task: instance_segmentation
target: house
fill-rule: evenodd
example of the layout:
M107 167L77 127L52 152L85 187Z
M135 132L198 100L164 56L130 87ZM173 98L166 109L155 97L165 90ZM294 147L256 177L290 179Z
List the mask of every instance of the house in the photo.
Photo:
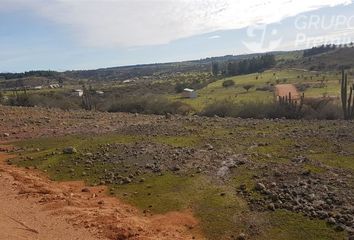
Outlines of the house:
M36 86L32 89L37 90L41 90L42 88L42 86Z
M96 94L100 95L104 95L104 92L102 91L96 91Z
M83 95L83 90L79 89L73 90L73 94L72 92L73 96L75 96L82 97Z
M184 98L188 98L192 99L197 98L197 92L196 94L195 90L187 88L185 88L182 93L182 97Z
M123 83L126 84L134 82L134 80L128 79L129 80L124 80Z
M52 84L50 85L49 86L50 89L60 88L60 85L58 84Z

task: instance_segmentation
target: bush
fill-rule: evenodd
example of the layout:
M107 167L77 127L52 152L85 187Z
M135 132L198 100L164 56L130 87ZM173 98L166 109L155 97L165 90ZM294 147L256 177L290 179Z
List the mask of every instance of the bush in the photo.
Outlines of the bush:
M182 93L185 88L187 88L188 85L185 83L178 83L175 85L175 89L176 93Z
M215 116L224 117L233 117L250 118L261 119L265 118L272 119L276 118L297 119L322 119L329 120L340 119L342 118L342 114L340 106L336 105L332 101L318 100L308 100L307 105L305 103L301 109L297 108L296 110L289 105L274 103L253 102L239 103L238 104L228 101L222 101L216 102L207 106L200 114L201 115L211 117Z
M8 98L7 104L11 106L21 106L32 107L33 105L30 101L29 96L27 94L23 93L18 93L20 94L16 94L16 96L12 96Z
M226 88L230 87L235 86L235 82L232 80L225 80L224 82L223 80L222 86Z
M216 102L209 105L200 113L200 115L205 116L212 117L216 116L223 117L234 117L236 116L236 112L237 106L236 104L230 101L224 100L225 101Z
M10 96L6 103L7 105L14 106L19 106L34 107L36 106L41 107L58 108L66 110L73 109L81 109L81 100L71 96L70 94L57 93L53 92L48 92L50 93L28 94L21 93L16 96Z
M300 83L295 85L297 89L301 92L303 92L309 88L311 87L311 85L307 83Z
M337 104L335 104L334 100L330 98L306 98L304 102L306 107L304 110L304 118L311 119L331 120L340 119L342 118L342 111L341 107Z
M273 92L274 91L273 87L268 85L266 85L256 88L256 91L266 91Z
M248 85L244 85L243 87L247 92L252 88L255 86L251 84L246 84Z
M137 113L152 114L163 115L167 113L175 114L187 115L195 111L190 105L182 102L172 102L162 97L156 96L145 96L141 97L137 96L134 97L130 97L122 99L111 105L108 111L111 112L122 112Z

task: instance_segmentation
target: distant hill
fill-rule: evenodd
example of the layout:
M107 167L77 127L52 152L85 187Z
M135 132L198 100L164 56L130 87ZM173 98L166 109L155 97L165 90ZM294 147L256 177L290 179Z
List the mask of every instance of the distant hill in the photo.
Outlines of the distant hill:
M306 57L302 57L300 58L287 61L280 64L280 68L295 68L311 70L316 71L333 71L340 70L344 67L345 69L349 69L354 68L354 47L346 47L344 48L340 48L332 49L326 52Z
M10 88L16 87L25 83L26 86L32 86L45 83L62 82L74 82L78 83L80 80L99 81L123 81L129 79L140 79L146 77L148 78L175 74L197 72L211 72L211 63L216 62L220 64L224 64L231 61L235 62L263 55L266 53L259 54L229 55L218 57L214 57L197 60L179 62L151 64L128 66L104 68L92 70L80 70L60 72L50 71L32 71L24 73L0 73L0 88ZM326 51L312 49L296 51L273 52L267 53L275 55L277 62L277 67L282 69L293 68L320 71L331 71L338 70L344 67L348 69L354 68L354 47L338 48L326 49Z

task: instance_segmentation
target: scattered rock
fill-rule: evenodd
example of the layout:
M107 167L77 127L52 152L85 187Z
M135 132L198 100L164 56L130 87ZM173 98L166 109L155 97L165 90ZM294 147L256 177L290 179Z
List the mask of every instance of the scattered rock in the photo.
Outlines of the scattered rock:
M275 211L275 205L272 203L271 203L268 205L268 209L272 211Z
M237 236L236 240L246 240L246 234L242 233L241 233Z
M77 152L76 148L75 148L71 146L64 148L63 151L64 154L73 154L77 153Z
M262 183L260 183L258 182L255 187L255 190L259 191L263 191L267 189L266 188L264 184Z
M331 217L327 219L327 223L328 223L332 225L336 224L336 222L335 218Z
M85 192L90 192L90 189L88 188L84 188L80 191Z
M213 150L214 148L211 144L207 144L206 143L205 148L209 150Z

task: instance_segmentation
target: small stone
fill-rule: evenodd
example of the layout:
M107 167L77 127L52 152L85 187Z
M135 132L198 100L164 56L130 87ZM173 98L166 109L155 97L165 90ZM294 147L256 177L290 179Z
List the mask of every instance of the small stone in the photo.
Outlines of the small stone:
M332 225L336 224L336 220L332 217L331 217L327 219L327 223L331 224Z
M122 179L123 184L128 184L132 182L132 180L128 177L126 177Z
M84 188L80 191L85 192L90 192L90 189L88 188Z
M275 205L272 203L271 203L268 205L268 209L272 211L275 211Z
M64 147L63 152L65 154L72 154L77 153L77 150L73 147L70 146L65 148Z
M180 171L181 168L177 165L173 167L172 168L171 170L175 172L178 171Z
M240 233L236 239L239 240L246 240L246 235L244 233Z
M245 191L247 188L246 184L241 184L240 186L240 190Z
M338 224L337 226L336 224L335 230L338 231L344 231L345 230L345 226L342 224Z
M256 190L258 191L262 191L266 189L265 185L261 183L257 183L255 187Z
M215 148L210 144L206 144L205 146L208 150L212 150Z

